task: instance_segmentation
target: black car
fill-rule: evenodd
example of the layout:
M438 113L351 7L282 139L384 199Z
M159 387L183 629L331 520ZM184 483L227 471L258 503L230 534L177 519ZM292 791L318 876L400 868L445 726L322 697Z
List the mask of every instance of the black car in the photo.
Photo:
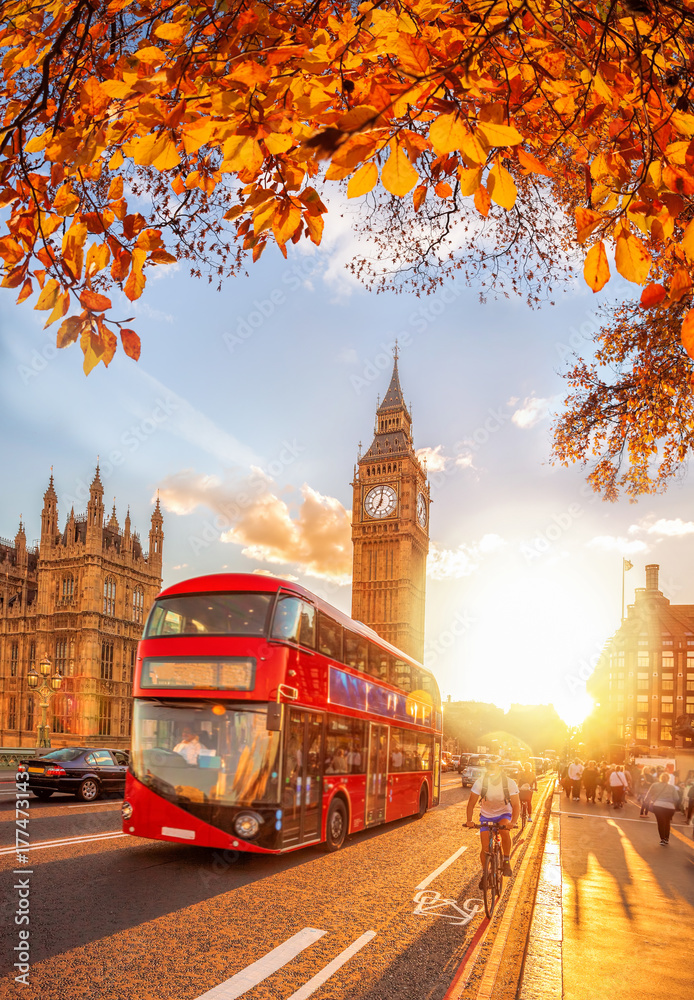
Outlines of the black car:
M28 773L29 788L39 799L47 799L55 792L73 793L81 801L91 802L99 798L102 794L123 796L126 774L128 769L129 755L127 751L92 747L65 747L47 752L41 756L21 761L17 771Z

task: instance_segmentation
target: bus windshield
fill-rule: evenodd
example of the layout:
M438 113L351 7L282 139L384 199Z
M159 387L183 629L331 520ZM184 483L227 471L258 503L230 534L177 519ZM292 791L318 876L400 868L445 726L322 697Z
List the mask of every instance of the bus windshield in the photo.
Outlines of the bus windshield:
M183 594L160 598L154 604L146 625L145 638L168 636L199 635L246 635L261 636L266 634L269 613L274 595L267 593L212 593L208 594Z
M136 777L163 797L185 808L194 804L249 805L253 803L276 803L279 799L279 759L280 733L267 731L266 706L233 705L204 702L165 703L136 700L134 707L131 768Z

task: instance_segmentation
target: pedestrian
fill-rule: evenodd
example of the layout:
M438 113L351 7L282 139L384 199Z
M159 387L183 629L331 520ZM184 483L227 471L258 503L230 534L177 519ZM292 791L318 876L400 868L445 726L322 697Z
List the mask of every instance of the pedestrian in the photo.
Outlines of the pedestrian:
M521 803L525 800L527 808L527 821L532 822L532 799L533 791L537 791L537 782L536 775L530 762L526 762L521 772L516 776L516 780L519 790L519 796Z
M560 780L567 799L571 799L572 783L568 773L568 764L566 764L562 767Z
M599 774L597 784L597 793L598 801L602 803L604 795L609 795L608 789L607 768L607 762L603 759L598 766L598 770Z
M568 777L570 778L572 785L572 797L574 801L580 801L580 795L581 781L584 768L580 760L577 757L568 768Z
M669 842L670 828L675 811L681 805L681 796L678 788L670 783L668 772L663 772L660 776L658 781L653 783L646 796L645 803L650 810L655 814L657 822L661 846L667 846Z
M582 778L586 794L586 801L595 804L596 792L597 784L599 776L599 772L595 760L590 760L583 773Z
M615 809L623 808L624 801L628 787L628 779L623 766L618 766L612 773L610 777L610 786L612 794L612 798Z
M640 816L647 816L648 812L648 807L646 803L646 797L650 788L656 779L656 775L653 769L644 766L641 776L640 783L640 794L639 798L641 805Z

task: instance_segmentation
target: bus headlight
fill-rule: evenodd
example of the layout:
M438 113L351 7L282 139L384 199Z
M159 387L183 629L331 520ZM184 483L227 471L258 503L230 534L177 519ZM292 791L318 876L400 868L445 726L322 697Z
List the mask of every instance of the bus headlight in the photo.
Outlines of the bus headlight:
M133 813L133 808L131 804L127 801L123 801L121 808L121 813L122 819L126 821L130 819Z
M236 818L234 822L234 829L238 836L248 839L254 837L258 833L260 826L260 821L256 815L249 813L240 813Z

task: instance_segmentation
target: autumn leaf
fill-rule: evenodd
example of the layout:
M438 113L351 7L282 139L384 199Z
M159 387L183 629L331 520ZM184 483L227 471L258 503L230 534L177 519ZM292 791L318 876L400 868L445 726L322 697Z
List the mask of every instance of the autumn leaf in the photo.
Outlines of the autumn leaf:
M666 289L660 283L649 283L643 290L640 300L640 305L644 308L650 308L661 303L665 298L667 294Z
M584 278L591 289L595 292L600 291L609 280L610 276L609 266L603 242L601 241L591 247L586 256L584 264Z
M668 293L670 301L675 302L679 301L692 290L692 281L689 273L684 267L680 267L675 270L669 286Z
M501 207L508 210L512 209L515 204L517 196L517 189L514 181L510 173L504 168L499 159L492 168L489 173L487 181L487 187L492 200Z
M681 328L681 341L684 348L688 355L694 359L694 309L687 312L683 320Z
M57 331L56 346L60 349L68 346L76 341L80 333L84 321L81 317L75 316L66 318Z
M85 309L95 312L102 312L110 309L112 304L110 299L105 296L87 289L80 294L80 302Z
M180 164L180 157L174 141L168 131L160 134L155 133L138 138L124 145L124 152L132 157L136 164L146 166L152 166L158 170L168 170Z
M393 143L389 157L381 172L381 179L383 186L392 194L403 198L418 182L419 176L402 149L399 145Z
M135 361L139 360L141 349L141 342L139 337L135 331L127 328L120 329L121 342L126 355Z
M482 216L487 217L491 206L491 200L488 191L484 185L480 183L477 188L474 194L474 203L477 210Z
M347 191L348 198L354 198L359 197L371 191L378 181L378 169L375 162L371 161L362 165L351 178L348 184Z
M49 279L44 286L34 307L37 310L52 310L61 291L58 281L54 279Z
M521 147L518 151L518 157L519 163L524 173L528 174L535 173L550 177L554 176L552 174L542 162L533 155Z
M615 249L615 264L620 274L628 280L640 284L645 284L652 261L651 255L643 244L634 235L618 236Z
M523 142L523 136L514 127L490 122L478 122L477 128L489 145L499 147L516 145Z
M432 124L429 131L429 137L435 152L439 156L461 149L470 134L469 130L455 114L445 114L439 116Z

